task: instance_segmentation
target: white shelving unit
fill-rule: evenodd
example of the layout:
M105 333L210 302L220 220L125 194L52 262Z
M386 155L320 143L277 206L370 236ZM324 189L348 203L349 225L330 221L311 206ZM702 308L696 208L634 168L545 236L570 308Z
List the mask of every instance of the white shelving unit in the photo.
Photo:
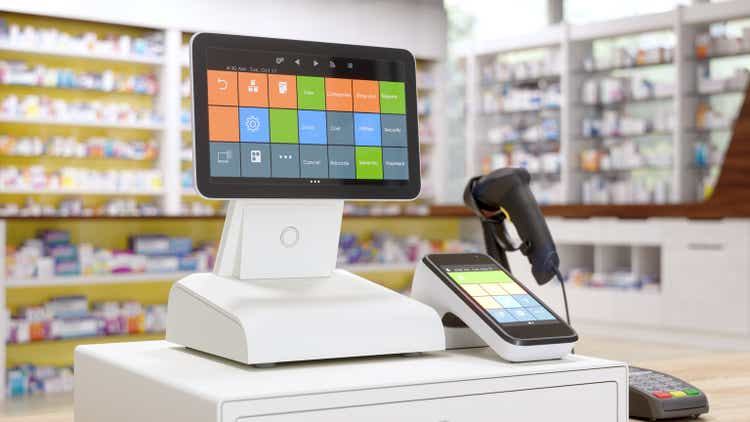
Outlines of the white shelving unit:
M489 154L482 114L483 88L481 74L483 66L499 57L541 50L561 51L560 76L561 93L560 110L560 185L558 201L539 201L570 204L583 203L611 203L615 197L610 193L602 199L593 200L583 195L583 182L596 176L581 169L580 153L587 148L603 149L605 140L618 147L632 138L642 138L631 141L641 149L645 146L653 147L660 139L672 153L669 162L640 163L635 172L630 168L612 168L599 172L597 177L616 180L633 180L637 172L649 189L647 198L630 197L626 203L674 203L695 202L703 199L701 183L695 176L696 168L693 158L696 138L704 132L716 132L717 127L706 131L696 128L698 82L696 77L697 65L722 57L737 57L750 54L750 50L741 50L704 59L696 59L696 36L708 30L709 25L750 18L750 2L737 0L718 3L709 3L678 7L672 11L583 25L559 24L526 36L492 42L476 43L462 46L460 50L466 51L467 83L466 162L467 176L482 173L481 160ZM619 103L590 106L583 101L583 85L586 80L608 76L645 75L650 79L659 79L674 85L673 92L635 100L627 99ZM587 139L582 135L583 120L595 107L599 116L612 109L622 110L621 115L640 113L648 118L660 111L652 107L656 102L671 116L670 129L651 128L639 135L604 136ZM621 41L646 33L657 34L671 40L673 50L664 52L665 56L656 63L650 60L624 65L613 63L593 67L585 65L589 57L595 57L604 44L623 45ZM719 93L729 95L743 92L740 86ZM543 198L550 196L537 188L537 196ZM546 78L540 75L529 80L533 82ZM489 150L497 151L500 147L490 145ZM720 160L712 165L717 172Z
M173 282L191 274L190 272L177 272L175 273L134 273L112 274L99 274L79 276L68 276L22 279L8 279L5 283L6 287L28 287L85 285L102 284L116 284L139 283L155 281ZM359 264L339 266L339 268L356 273L381 272L409 272L414 270L415 263L404 263L384 264L374 263L372 264Z
M0 193L6 195L81 195L104 196L159 196L164 195L164 191L160 189L136 190L115 190L93 189L67 189L63 188L59 189L12 189L4 188Z
M117 129L155 131L159 131L164 130L164 125L156 123L150 123L146 124L140 123L126 123L103 121L75 120L59 119L37 118L14 117L0 116L0 123L22 124L29 125L57 125L79 127L90 127L108 129Z
M29 46L21 45L14 45L0 42L0 51L15 52L62 57L67 57L79 59L109 61L155 65L161 65L163 62L161 57L151 57L142 55L124 54L110 54L91 52L82 52L62 50L58 48Z

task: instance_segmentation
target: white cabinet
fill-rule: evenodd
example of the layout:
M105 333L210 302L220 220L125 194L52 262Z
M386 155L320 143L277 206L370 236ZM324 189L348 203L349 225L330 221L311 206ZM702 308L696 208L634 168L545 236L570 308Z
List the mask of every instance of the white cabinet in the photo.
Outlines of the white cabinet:
M645 289L598 288L569 285L568 292L571 315L574 322L587 322L696 333L750 336L750 220L717 220L709 221L678 219L621 220L608 218L572 219L549 218L548 223L559 252L563 275L573 268L587 268L592 272L607 273L624 268L639 276L655 274L660 282ZM528 261L519 253L509 254L509 263L514 274L562 316L563 311L560 287L553 281L538 287L530 273Z
M662 295L666 298L663 321L666 326L701 331L736 334L750 334L750 263L750 223L745 221L728 221L700 222L690 221L683 223L664 240L664 246Z

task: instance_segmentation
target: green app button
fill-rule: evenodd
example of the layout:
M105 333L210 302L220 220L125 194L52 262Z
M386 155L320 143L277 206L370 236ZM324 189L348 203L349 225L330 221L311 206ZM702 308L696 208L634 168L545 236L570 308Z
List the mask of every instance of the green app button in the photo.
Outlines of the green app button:
M380 101L380 109L381 113L396 114L406 114L405 99L405 84L402 82L393 82L379 81Z
M355 153L356 169L356 179L383 179L383 170L381 148L377 147L356 147Z
M451 272L447 274L459 284L472 284L495 283L512 283L513 281L504 271L467 271L465 272Z
M297 110L281 109L270 109L269 113L270 121L270 138L272 143L298 143L298 125Z
M297 76L297 83L298 105L299 109L318 110L325 110L325 89L324 78L320 77L304 76Z

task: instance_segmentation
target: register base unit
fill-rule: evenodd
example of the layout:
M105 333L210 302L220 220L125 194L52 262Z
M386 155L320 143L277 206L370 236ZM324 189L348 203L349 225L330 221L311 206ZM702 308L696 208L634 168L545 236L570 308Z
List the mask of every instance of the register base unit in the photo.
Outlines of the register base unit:
M406 421L495 422L499 420L539 421L626 422L628 410L627 366L623 363L573 355L558 360L508 364L488 348L473 348L406 356L383 356L282 364L269 368L251 367L195 351L164 341L79 346L75 353L75 422L130 422L134 421L225 422L359 422Z

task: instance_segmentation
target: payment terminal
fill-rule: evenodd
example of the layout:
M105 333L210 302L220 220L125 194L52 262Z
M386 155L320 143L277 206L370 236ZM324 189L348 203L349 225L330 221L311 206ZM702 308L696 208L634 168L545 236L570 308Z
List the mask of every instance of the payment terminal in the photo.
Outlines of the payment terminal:
M570 352L578 338L576 332L560 317L498 263L487 255L470 253L466 254L435 254L425 256L417 268L412 295L419 300L432 305L438 312L446 326L456 326L459 320L465 324L485 343L504 359L512 362L562 358Z

